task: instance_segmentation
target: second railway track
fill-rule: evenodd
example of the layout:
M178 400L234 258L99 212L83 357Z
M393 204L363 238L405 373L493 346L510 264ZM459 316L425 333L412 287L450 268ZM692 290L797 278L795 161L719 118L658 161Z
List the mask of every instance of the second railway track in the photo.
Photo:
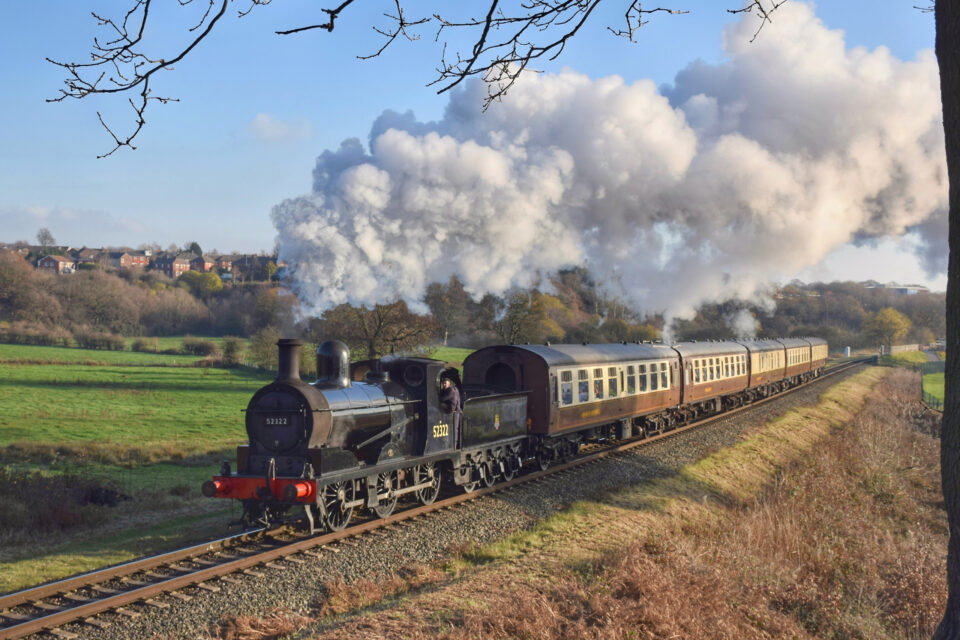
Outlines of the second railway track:
M865 363L856 361L830 368L821 378L782 394L652 437L604 447L584 454L570 461L471 493L449 496L430 505L411 508L386 518L363 521L343 531L308 537L281 531L270 537L259 531L249 532L100 570L0 596L0 639L19 638L52 629L60 637L80 637L79 633L61 629L65 625L82 622L89 629L108 626L98 615L108 611L130 619L139 615L124 608L133 605L144 605L159 611L192 598L181 591L191 586L215 592L220 589L213 580L237 581L231 574L259 577L265 569L259 567L276 568L282 562L291 567L303 561L297 554L317 556L341 550L336 545L346 545L362 536L396 528L417 519L491 494L505 491L617 455L753 410Z

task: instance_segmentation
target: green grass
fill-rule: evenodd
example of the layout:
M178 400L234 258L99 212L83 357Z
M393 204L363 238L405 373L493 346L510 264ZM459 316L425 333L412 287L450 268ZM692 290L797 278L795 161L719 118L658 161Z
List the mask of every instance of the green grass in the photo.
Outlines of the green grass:
M202 358L196 356L180 355L170 355L158 353L144 353L125 351L114 351L44 346L0 344L0 364L17 363L79 364L92 365L116 365L190 366Z
M461 364L465 358L474 351L473 349L452 347L436 347L428 351L428 357L454 364Z
M928 359L925 353L921 351L913 351L911 352L906 352L895 354L891 356L893 360L904 363L917 364L928 362Z
M26 448L67 445L102 449L148 451L152 449L170 453L172 457L229 449L245 439L242 410L255 390L273 378L271 374L242 369L188 368L155 366L15 365L0 366L0 447L16 444Z
M944 388L945 382L944 377L945 373L932 373L923 375L923 390L927 393L937 398L942 402L944 399Z
M144 340L150 349L161 351L172 349L181 349L183 339L188 336L165 336L162 337L126 338L128 349L136 339ZM214 342L222 351L224 337L189 336L195 339Z
M228 534L227 522L240 516L236 504L223 501L208 501L200 511L196 509L163 518L161 522L151 522L133 514L127 514L132 526L112 527L90 531L73 539L0 552L0 593L15 591L29 586L104 567Z
M52 347L0 345L0 461L7 466L50 474L70 473L94 479L133 498L105 511L106 524L80 526L70 533L49 533L31 538L27 545L13 535L0 544L0 592L131 559L226 533L226 522L239 517L239 506L232 501L212 501L200 496L199 485L216 473L222 457L234 461L236 445L246 442L243 411L252 394L275 377L273 373L245 369L198 368L192 365L200 358L148 353L96 351ZM169 339L160 349L179 345L179 339Z

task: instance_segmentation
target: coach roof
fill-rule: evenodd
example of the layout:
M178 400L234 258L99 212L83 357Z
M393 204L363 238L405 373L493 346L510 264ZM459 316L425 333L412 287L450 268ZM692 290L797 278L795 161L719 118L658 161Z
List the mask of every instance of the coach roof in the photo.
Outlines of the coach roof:
M738 343L744 345L752 352L761 352L778 350L782 350L785 346L777 340L769 339L756 339L754 340L737 340Z
M677 356L676 352L669 347L661 344L613 343L615 344L577 344L497 346L479 350L475 353L492 350L498 353L506 353L512 351L524 351L539 356L549 367L576 365L588 365L615 362L671 358Z
M680 342L671 346L684 357L690 357L739 354L745 354L747 350L744 346L736 342L730 341L721 341L717 342Z

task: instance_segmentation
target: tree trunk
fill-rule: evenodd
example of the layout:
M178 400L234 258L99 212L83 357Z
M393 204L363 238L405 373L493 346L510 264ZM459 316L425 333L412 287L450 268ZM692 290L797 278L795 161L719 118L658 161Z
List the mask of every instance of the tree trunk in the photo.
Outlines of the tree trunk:
M943 493L950 531L947 561L948 598L945 614L934 636L935 640L948 639L960 639L960 485L960 394L957 389L960 384L960 3L955 0L936 0L935 10L936 26L936 51L940 72L941 94L949 185L949 258L947 292L945 396L941 438L941 469Z

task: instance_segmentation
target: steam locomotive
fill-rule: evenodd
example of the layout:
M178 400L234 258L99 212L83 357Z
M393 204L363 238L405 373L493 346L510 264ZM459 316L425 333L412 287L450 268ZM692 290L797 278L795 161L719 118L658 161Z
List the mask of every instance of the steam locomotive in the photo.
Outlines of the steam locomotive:
M439 361L421 357L390 357L351 363L348 347L339 341L326 341L316 350L318 379L309 385L299 375L300 340L280 339L278 378L253 394L244 416L249 443L238 447L235 473L225 460L218 475L201 487L205 496L241 500L243 526L269 526L293 519L303 520L310 529L343 530L357 509L367 509L382 518L391 515L401 497L412 497L425 505L434 502L444 481L468 491L511 479L525 467L546 468L556 460L573 455L584 442L648 437L703 417L774 394L821 375L827 356L827 343L819 338L663 344L499 345L476 350L463 363L463 374ZM458 388L460 421L444 411L438 394L445 378Z

